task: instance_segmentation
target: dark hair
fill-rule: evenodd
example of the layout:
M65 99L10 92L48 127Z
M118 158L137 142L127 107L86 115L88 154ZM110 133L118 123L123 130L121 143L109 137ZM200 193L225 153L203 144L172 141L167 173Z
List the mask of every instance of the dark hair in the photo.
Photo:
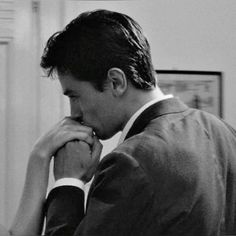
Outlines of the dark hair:
M82 13L68 24L65 29L54 34L50 37L45 48L41 61L41 67L47 70L49 77L55 70L61 73L69 73L78 79L91 82L98 90L102 91L107 77L107 73L110 68L115 67L120 68L125 74L128 80L130 80L135 87L142 89L149 89L156 85L155 74L151 59L149 43L143 33L141 28L138 23L128 16L123 14L106 10L95 10L97 11L86 12Z

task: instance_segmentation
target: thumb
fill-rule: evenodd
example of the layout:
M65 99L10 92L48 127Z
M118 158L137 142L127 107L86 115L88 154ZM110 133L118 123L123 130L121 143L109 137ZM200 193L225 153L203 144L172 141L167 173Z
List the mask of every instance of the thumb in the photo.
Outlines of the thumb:
M94 163L98 163L100 159L100 157L102 150L103 146L96 136L93 137L94 141L92 148L92 152L91 156Z
M89 167L85 177L84 176L84 181L87 182L89 182L95 173L100 160L100 157L103 145L102 147L102 145L96 136L94 136L94 141L91 152L91 158L90 167Z

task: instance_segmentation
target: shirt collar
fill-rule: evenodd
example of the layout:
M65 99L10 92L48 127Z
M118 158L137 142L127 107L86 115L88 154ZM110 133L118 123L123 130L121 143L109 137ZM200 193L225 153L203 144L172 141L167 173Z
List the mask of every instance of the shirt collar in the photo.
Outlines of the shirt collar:
M171 95L166 95L160 96L150 101L145 104L133 114L126 124L121 134L118 144L119 145L123 142L125 138L128 133L134 122L143 111L155 103L166 99L171 98L174 96L170 94Z

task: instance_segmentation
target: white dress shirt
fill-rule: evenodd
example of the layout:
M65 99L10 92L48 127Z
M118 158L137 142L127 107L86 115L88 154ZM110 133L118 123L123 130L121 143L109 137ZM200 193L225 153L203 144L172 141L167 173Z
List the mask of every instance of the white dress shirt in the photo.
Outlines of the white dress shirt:
M163 100L173 97L173 95L165 95L163 94L154 99L150 101L144 105L139 109L135 112L126 124L121 134L118 144L119 145L123 142L125 138L128 133L134 122L143 111L155 103L160 101ZM87 198L87 194L89 190L92 180L86 184L84 184L81 180L74 178L62 178L58 180L55 183L53 188L55 188L61 186L73 186L77 187L81 189L85 192L85 202ZM101 156L100 160L100 162L102 158Z

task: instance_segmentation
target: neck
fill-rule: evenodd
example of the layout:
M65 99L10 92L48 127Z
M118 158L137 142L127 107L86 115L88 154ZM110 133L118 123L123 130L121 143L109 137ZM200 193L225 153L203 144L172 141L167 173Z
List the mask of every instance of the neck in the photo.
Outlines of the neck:
M151 90L143 91L135 89L132 90L127 97L127 98L124 104L126 108L125 119L124 117L121 129L123 129L126 124L128 121L136 111L137 111L143 106L147 103L155 99L163 99L164 95L160 89L159 88L159 87L154 88L156 89Z

